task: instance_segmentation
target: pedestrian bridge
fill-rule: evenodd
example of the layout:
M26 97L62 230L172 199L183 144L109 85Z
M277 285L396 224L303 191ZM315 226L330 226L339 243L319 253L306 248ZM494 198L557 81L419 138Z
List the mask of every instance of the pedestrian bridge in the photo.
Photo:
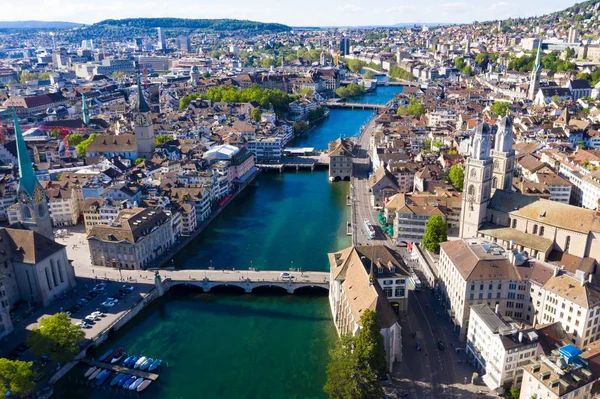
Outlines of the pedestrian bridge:
M292 294L298 290L315 288L329 290L329 272L303 272L281 271L264 271L252 270L246 271L224 270L196 270L192 271L186 270L187 271L167 272L162 284L166 290L172 287L180 285L200 287L204 292L209 292L216 288L231 287L235 287L240 289L247 293L252 293L255 289L272 288ZM280 277L282 273L289 273L291 278Z
M330 101L326 103L327 107L333 109L337 108L356 109L360 109L364 110L369 109L386 109L388 105L384 104L360 103L352 103L342 102Z

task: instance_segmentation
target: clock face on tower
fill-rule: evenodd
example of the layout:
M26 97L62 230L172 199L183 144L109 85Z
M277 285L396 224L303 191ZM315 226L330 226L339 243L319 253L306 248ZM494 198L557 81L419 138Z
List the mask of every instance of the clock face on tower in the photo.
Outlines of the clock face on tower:
M145 115L141 114L137 114L135 117L135 122L137 126L145 126L146 124L146 119Z
M18 195L21 202L25 203L29 202L30 198L26 191L21 190Z
M37 187L34 191L33 196L34 201L37 203L39 203L43 201L45 197L45 193L43 189L41 187Z

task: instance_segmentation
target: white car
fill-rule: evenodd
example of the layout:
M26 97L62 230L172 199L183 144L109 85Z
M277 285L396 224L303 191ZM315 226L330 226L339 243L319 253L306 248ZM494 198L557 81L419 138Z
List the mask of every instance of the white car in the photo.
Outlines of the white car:
M96 317L96 318L103 317L106 315L103 312L99 311L95 311L90 314L90 315Z
M77 324L77 325L82 328L88 328L92 327L87 323L88 322L82 321Z
M84 318L85 320L94 322L100 319L98 318L100 317L95 316L91 314L89 315Z
M115 306L116 303L111 301L106 301L101 304L101 305L105 307L110 307L108 308Z
M292 279L295 277L289 273L285 272L282 272L280 275L281 278L286 279Z

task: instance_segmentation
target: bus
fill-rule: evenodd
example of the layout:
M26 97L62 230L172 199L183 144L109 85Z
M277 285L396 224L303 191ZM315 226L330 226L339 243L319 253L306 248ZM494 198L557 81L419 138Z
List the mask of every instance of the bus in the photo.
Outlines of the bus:
M420 280L414 271L411 268L410 274L408 280L408 284L411 289L415 291L420 291L422 288L422 284Z
M366 233L371 241L373 239L375 238L375 232L374 227L370 224L368 219L365 219L364 222L364 226Z

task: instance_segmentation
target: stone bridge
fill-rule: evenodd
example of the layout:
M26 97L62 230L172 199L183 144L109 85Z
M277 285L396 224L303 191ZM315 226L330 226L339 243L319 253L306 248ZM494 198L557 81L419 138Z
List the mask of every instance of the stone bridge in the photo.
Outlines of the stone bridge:
M329 272L306 272L254 270L250 271L214 270L183 270L181 271L161 271L160 274L164 276L162 282L166 290L177 285L194 286L199 287L205 292L209 292L215 288L230 287L235 287L247 293L252 293L255 289L270 288L291 294L297 290L317 288L327 290L329 289ZM282 273L288 273L291 277L282 277Z

